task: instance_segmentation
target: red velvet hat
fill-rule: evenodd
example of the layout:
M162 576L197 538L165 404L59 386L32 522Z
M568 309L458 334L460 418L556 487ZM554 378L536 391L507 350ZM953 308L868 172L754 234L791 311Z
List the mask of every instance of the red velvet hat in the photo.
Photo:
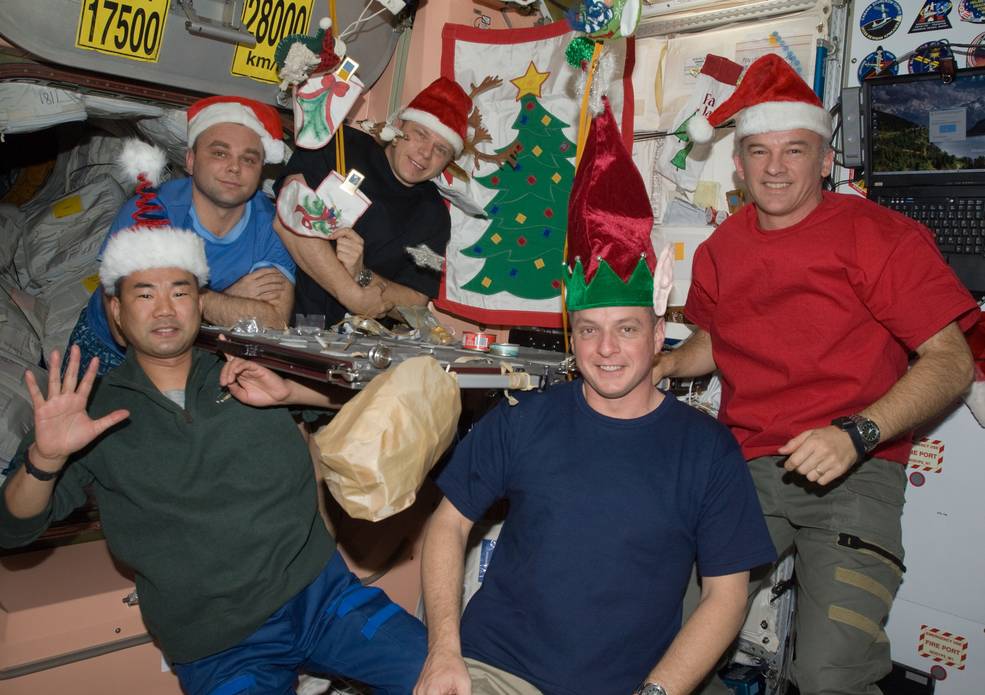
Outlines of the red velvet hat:
M740 140L747 135L800 129L813 130L827 140L832 136L831 118L814 92L783 58L775 54L767 54L750 64L735 92L706 118L697 115L688 122L688 134L694 142L703 143L711 140L714 128L734 118L736 125L736 137Z
M468 119L473 107L472 100L460 85L446 77L439 77L417 95L400 114L400 118L423 125L442 137L452 145L456 157L460 155L468 135Z
M569 199L568 228L568 255L569 263L565 303L568 311L613 306L652 306L660 316L664 313L672 282L672 262L668 246L658 258L651 241L653 219L650 201L640 174L624 144L607 99L603 98L603 112L592 120Z
M260 138L264 149L265 161L269 163L278 163L284 161L285 151L283 140L283 132L279 115L273 107L254 100L232 96L214 96L197 101L187 109L188 126L187 139L189 149L193 146L198 136L208 128L219 123L234 123L242 125L254 131Z

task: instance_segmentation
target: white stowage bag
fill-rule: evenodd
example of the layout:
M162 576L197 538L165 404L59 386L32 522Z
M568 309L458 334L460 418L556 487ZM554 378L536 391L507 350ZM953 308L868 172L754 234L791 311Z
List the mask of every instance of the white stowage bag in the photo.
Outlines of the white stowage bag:
M33 297L20 290L5 280L0 279L0 357L22 361L28 364L40 364L42 353L42 339L45 308Z
M110 177L103 176L80 188L70 192L51 202L41 214L34 215L28 230L21 238L29 283L23 288L35 294L47 286L69 277L78 277L80 272L90 270L109 226L126 197L120 185Z
M79 271L77 275L63 278L46 286L37 296L43 308L42 340L44 353L46 357L55 349L65 355L68 347L68 340L77 322L82 307L88 302L92 285L87 283L87 279L98 272L98 263L93 260L90 264Z
M420 356L405 361L374 379L342 408L329 424L319 430L314 437L320 451L323 476L332 495L350 516L373 521L384 519L411 506L426 475L452 442L462 409L456 377L446 372L432 357Z
M0 355L0 483L4 477L3 473L12 459L23 437L33 425L33 408L24 381L25 370L32 370L43 394L47 378L45 371L39 367L11 359L4 355Z
M113 177L101 176L82 187L51 202L33 216L34 224L21 238L27 281L26 290L37 296L45 308L43 319L43 340L45 355L53 349L62 351L93 286L84 282L98 271L97 255L107 230L127 195Z
M19 243L26 227L26 221L24 216L16 206L8 204L0 204L0 281L6 281L17 285L17 272L14 264L17 257Z

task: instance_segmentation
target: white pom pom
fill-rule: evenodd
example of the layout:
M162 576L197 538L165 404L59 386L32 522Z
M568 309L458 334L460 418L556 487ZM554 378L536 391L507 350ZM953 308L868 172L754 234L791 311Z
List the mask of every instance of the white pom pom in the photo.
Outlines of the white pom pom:
M385 142L389 142L398 137L402 137L404 132L389 123L384 125L378 137Z
M135 138L131 138L126 141L117 161L121 169L130 180L136 183L139 175L143 174L154 187L158 186L167 162L165 153L162 149Z
M700 144L706 143L710 141L714 134L714 129L710 124L706 117L700 115L696 115L688 121L687 128L688 135L692 142Z
M332 25L331 19L328 17L323 17L319 22L319 26L321 29L326 31L330 29Z

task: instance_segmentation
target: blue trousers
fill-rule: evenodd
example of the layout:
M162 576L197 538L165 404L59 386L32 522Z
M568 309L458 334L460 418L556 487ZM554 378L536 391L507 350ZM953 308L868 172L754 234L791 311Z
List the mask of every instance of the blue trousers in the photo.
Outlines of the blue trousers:
M395 604L379 588L363 587L347 567L339 554L335 553L322 572L309 586L279 609L254 633L237 645L216 654L191 662L172 665L183 689L188 695L292 694L299 669L330 676L348 677L372 686L375 692L390 695L411 693L427 653L426 631L422 623Z

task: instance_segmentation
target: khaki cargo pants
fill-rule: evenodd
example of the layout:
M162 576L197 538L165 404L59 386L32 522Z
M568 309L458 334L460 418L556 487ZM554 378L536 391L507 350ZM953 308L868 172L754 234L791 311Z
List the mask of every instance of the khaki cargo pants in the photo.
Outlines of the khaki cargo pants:
M542 695L541 691L528 682L508 672L471 658L464 658L472 683L472 695Z
M754 458L749 465L772 539L779 555L796 550L795 575L797 584L796 643L792 677L802 695L878 695L882 693L874 684L891 671L890 644L883 629L904 570L900 523L906 481L904 465L880 459L868 459L835 484L822 488L782 469L782 456ZM695 691L706 695L729 692L717 677L709 677L704 688ZM692 613L700 595L695 583L685 600L685 615ZM752 596L766 575L758 571L749 587Z

